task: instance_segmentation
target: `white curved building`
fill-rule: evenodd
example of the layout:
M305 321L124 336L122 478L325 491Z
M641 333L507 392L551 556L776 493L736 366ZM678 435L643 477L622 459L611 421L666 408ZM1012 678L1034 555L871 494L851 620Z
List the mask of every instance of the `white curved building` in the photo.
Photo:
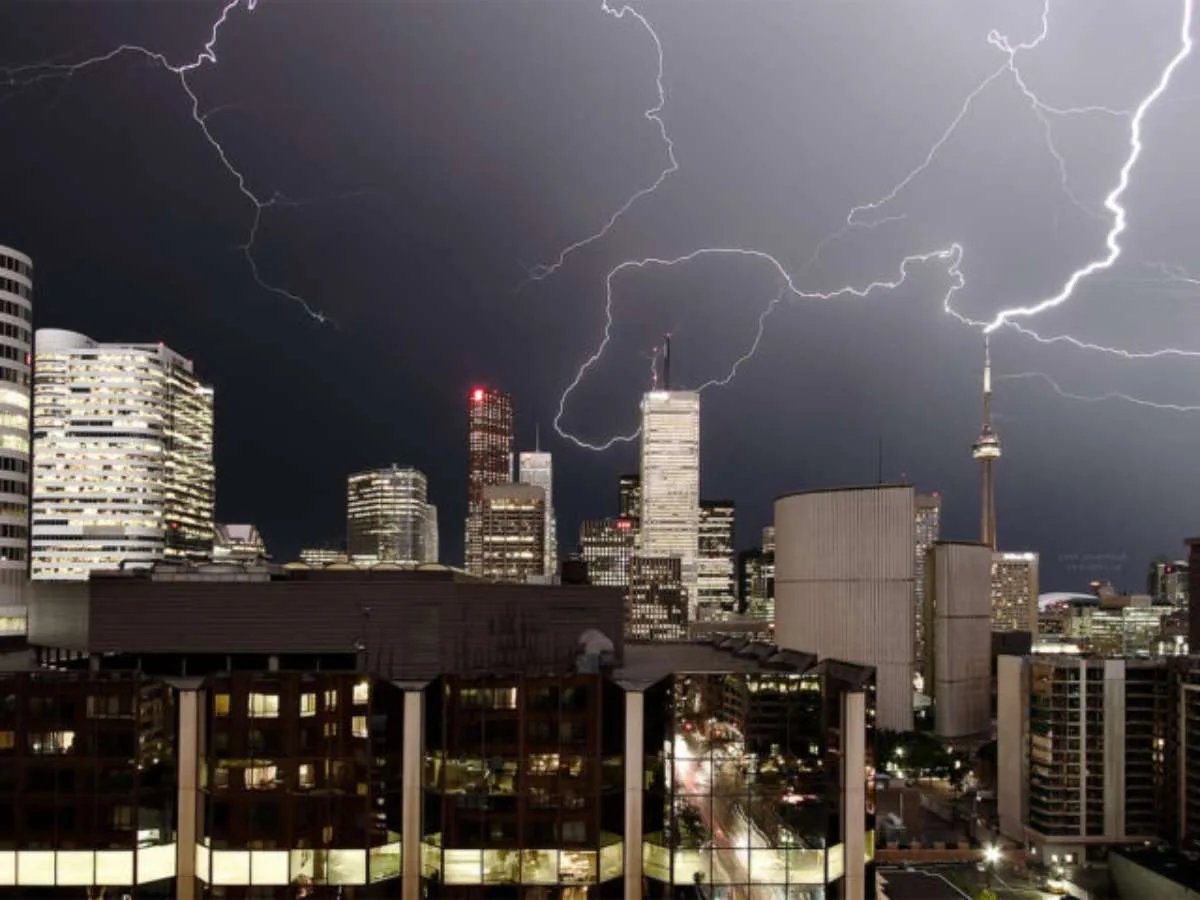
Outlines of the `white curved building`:
M780 647L876 668L877 726L904 732L913 729L913 691L915 608L915 494L909 485L883 485L797 493L775 500L775 639Z
M33 402L33 469L31 576L34 580L80 580L96 569L144 567L164 558L203 560L211 557L214 529L213 390L196 379L191 362L162 344L103 344L75 332L40 328L35 335Z
M30 364L32 317L32 261L27 255L0 245L0 634L24 633L26 618L26 586L28 581L29 465Z

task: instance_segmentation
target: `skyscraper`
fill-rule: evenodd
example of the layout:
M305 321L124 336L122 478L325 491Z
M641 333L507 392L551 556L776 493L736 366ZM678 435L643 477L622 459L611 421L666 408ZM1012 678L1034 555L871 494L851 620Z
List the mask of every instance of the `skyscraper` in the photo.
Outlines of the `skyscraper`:
M997 547L995 498L993 464L1001 455L1001 448L999 439L992 427L991 416L991 397L990 346L988 338L985 334L985 361L983 379L983 421L981 433L974 445L972 451L973 458L980 462L981 472L981 542L995 551Z
M479 533L479 519L482 511L483 489L489 485L506 484L512 481L513 409L511 396L495 388L475 387L468 394L469 468L468 503L465 539L465 556L466 568L471 574L482 575L482 546Z
M213 391L194 376L192 363L162 344L99 343L81 334L42 328L35 335L35 371L33 393L32 579L39 580L82 580L93 570L148 566L163 558L205 560L211 557L214 529Z
M581 559L586 563L590 583L597 586L618 587L628 590L630 582L630 567L635 548L636 528L635 520L628 518L604 518L583 521L580 526L579 550Z
M349 475L347 485L347 552L352 563L368 565L382 562L415 565L426 562L428 526L427 477L416 468L393 466L389 468L361 472Z
M0 509L0 634L24 633L26 624L26 587L29 545L29 485L30 441L29 436L31 325L32 319L32 262L29 257L11 248L0 246L0 345L3 349L0 371L3 383L0 387L0 494L4 495Z
M1038 630L1039 556L1035 552L1003 553L993 553L992 572L992 630L997 631L1014 631L1029 632L1036 643Z
M938 492L927 495L919 494L915 497L915 658L918 677L924 675L925 659L926 587L925 571L928 551L940 536L940 516L941 498Z
M730 500L701 502L699 524L698 597L701 618L709 621L718 619L734 612L736 596L736 561L734 547L735 519L735 503Z
M543 489L546 500L545 547L544 574L553 575L557 569L558 552L555 509L553 502L553 472L552 455L548 452L541 452L540 448L533 451L526 451L518 453L518 477L520 482L537 486Z
M545 493L540 486L525 484L499 484L484 486L479 528L481 551L481 576L496 581L524 583L532 576L545 576Z
M676 558L680 561L680 583L686 594L686 607L690 620L695 620L698 597L700 442L700 394L692 391L653 391L644 395L641 406L640 503L638 556L657 559Z

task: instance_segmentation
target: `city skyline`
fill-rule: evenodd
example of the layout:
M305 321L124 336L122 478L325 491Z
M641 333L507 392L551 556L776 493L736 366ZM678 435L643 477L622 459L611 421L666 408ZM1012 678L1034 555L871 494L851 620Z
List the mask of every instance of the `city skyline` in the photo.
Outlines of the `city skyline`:
M613 23L598 9L458 13L287 11L265 3L252 16L240 9L222 40L221 61L195 80L206 110L233 104L208 120L262 196L359 196L263 213L259 260L265 277L319 303L339 326L327 329L249 279L238 247L251 214L195 129L172 78L127 59L90 70L88 76L5 94L0 119L27 137L0 161L35 176L12 187L0 241L33 256L39 270L36 324L75 329L104 340L160 338L203 363L217 390L218 520L256 522L283 557L335 535L343 476L394 459L427 471L446 525L446 558L459 559L457 517L465 505L458 397L479 380L505 385L523 410L516 446L529 446L535 422L556 459L560 534L606 511L610 479L633 466L628 447L595 458L549 434L561 390L593 342L604 272L630 251L674 255L713 242L763 243L798 266L854 205L910 170L996 55L981 37L992 26L1019 39L1036 35L1036 7L946 16L945 27L962 54L895 52L896 33L931 42L919 24L882 17L868 35L834 8L733 18L707 8L690 23L668 8L647 10L663 42L671 131L680 136L681 172L660 191L660 207L635 207L596 261L579 254L554 278L511 294L523 275L515 260L544 260L575 235L584 235L658 169L662 146L641 115L653 100L654 48L633 20ZM963 457L978 429L978 337L934 309L945 283L937 266L913 270L908 288L859 303L779 310L758 352L727 389L705 391L705 494L738 501L740 546L749 546L778 492L873 481L875 444L882 434L888 481L904 471L920 489L943 492L947 536L972 536L978 473ZM1179 536L1196 530L1179 490L1190 469L1171 449L1193 439L1195 419L1110 403L1072 404L1022 372L1043 371L1080 395L1121 391L1189 404L1187 361L1120 368L1064 347L1061 355L1002 331L993 343L996 419L1006 447L997 493L1001 549L1037 549L1046 589L1079 589L1098 576L1135 588L1152 556L1180 553ZM1096 250L1095 229L1063 197L1037 125L1006 86L986 95L938 163L895 210L937 232L973 237L962 303L988 307L1039 295ZM695 387L726 371L775 287L752 268L702 263L693 270L620 278L618 349L571 400L568 425L601 435L634 426L645 352L662 330L674 330L682 350L678 384ZM1174 50L1179 4L1161 3L1137 17L1114 11L1083 29L1076 10L1058 8L1037 88L1125 107L1137 101ZM64 6L28 12L32 45L0 47L0 57L15 64L141 40L184 60L211 23L208 5L178 18L152 12L140 23ZM1061 327L1098 342L1153 345L1186 304L1186 283L1144 285L1156 272L1132 262L1068 309ZM1166 104L1145 122L1154 143L1135 176L1130 235L1140 260L1186 266L1187 211L1173 207L1182 108ZM305 67L286 91L276 75L337 23L362 47L377 39L443 118L402 117L422 96L364 97L379 74L350 66L336 84ZM1098 208L1126 142L1124 123L1055 121L1055 135L1070 166L1069 188L1090 208ZM754 56L775 57L773 31L806 49L769 77L747 68L748 112L733 109L728 73L701 73L695 61L739 35ZM829 19L833 48L862 47L872 63L827 97L814 74L841 63L807 44L807 16ZM844 246L828 248L813 288L894 276L892 250L847 265ZM481 99L455 107L463 87L436 63L442 43L488 36L471 85ZM989 192L962 210L956 172L985 165L1043 196ZM827 140L813 147L761 114L779 105L783 85ZM481 165L511 168L514 193L457 186L466 146ZM572 65L512 53L518 37L547 28ZM1169 320L1123 312L1113 301L1153 290ZM375 147L332 137L359 133L363 115L398 125ZM1090 64L1120 39L1136 62L1109 75ZM872 235L906 253L926 243L906 225ZM299 395L330 412L318 435L295 410ZM1181 66L1169 102L1195 89L1197 66ZM596 177L570 201L555 192L584 170ZM1080 73L1062 68L1060 46L1084 52ZM863 157L818 177L849 146ZM63 221L66 197L83 203L77 224ZM514 150L514 133L554 158ZM277 140L296 151L277 174ZM567 139L578 108L594 120ZM156 122L153 153L144 144L144 119ZM1090 513L1098 503L1125 513L1102 520ZM591 65L617 79L595 90ZM731 172L757 174L733 195ZM510 103L510 124L482 114ZM260 52L269 44L281 65L261 66ZM414 154L395 166L394 138ZM308 251L339 229L351 238ZM787 164L758 146L788 146ZM1002 154L991 139L1001 131L1014 135ZM785 190L804 203L765 203ZM910 82L900 62L922 57ZM126 76L138 89L112 101ZM421 146L456 148L432 160ZM1015 234L1007 244L987 221ZM753 147L725 135L754 134ZM741 447L724 436L750 432ZM1130 479L1130 459L1147 475ZM343 59L342 38L328 56Z

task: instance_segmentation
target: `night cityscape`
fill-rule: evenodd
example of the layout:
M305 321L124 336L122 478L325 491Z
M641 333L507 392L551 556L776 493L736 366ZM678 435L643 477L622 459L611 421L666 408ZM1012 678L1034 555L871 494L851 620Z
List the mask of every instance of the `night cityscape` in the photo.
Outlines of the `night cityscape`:
M402 2L12 0L0 9L0 169L7 175L0 221L0 897L24 900L988 900L1061 897L1091 900L1200 897L1200 648L1200 527L1191 502L1195 302L1200 293L1191 107L1200 95L1195 0L868 3Z

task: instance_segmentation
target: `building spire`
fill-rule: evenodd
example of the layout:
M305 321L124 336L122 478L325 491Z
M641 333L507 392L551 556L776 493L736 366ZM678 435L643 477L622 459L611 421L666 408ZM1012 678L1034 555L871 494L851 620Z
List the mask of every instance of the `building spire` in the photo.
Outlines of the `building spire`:
M993 462L1001 457L1000 441L992 426L991 400L992 396L990 353L990 340L986 332L984 336L985 350L983 375L982 410L982 426L980 435L972 449L972 457L980 462L981 472L981 542L995 551L997 545Z

